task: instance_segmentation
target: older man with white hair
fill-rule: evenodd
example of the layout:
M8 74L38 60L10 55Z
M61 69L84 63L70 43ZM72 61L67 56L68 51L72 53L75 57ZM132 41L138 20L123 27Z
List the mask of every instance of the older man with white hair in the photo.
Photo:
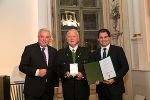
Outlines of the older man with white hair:
M57 54L56 60L56 64L58 68L59 74L61 78L62 82L63 92L64 100L89 100L89 93L90 95L89 87L88 83L86 79L86 76L83 64L87 63L92 61L92 56L90 50L88 48L79 46L78 44L79 42L79 36L78 31L74 29L71 29L67 32L66 37L68 45L68 47L66 48L60 49Z

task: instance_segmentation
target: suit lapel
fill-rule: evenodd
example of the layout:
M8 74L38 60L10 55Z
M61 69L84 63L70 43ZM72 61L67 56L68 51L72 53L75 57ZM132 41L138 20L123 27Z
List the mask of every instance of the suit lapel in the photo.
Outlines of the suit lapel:
M48 66L51 65L52 58L51 58L53 54L50 47L48 45Z
M72 53L70 49L68 48L70 47L66 48L66 50L67 60L70 62L68 63L73 63ZM76 52L76 59L75 61L77 64L81 56L81 47L79 45Z
M101 60L101 46L98 50L97 48L96 55L95 55L97 59L97 60ZM112 46L111 44L108 52L107 57L110 56L110 55L112 51Z
M97 51L96 55L95 55L99 61L100 59L101 61L101 49L100 47Z
M46 67L47 65L44 60L44 58L41 51L40 45L37 43L37 47L38 53L37 55L40 55L38 56L41 61L41 58L43 63Z
M81 52L81 47L79 45L76 52L76 62L77 64L80 58L82 53Z
M110 54L112 50L112 46L110 44L109 50L107 56L107 57L111 55Z
M37 48L40 58L39 56L40 60L42 58L44 61L44 58L41 51L40 45L37 43ZM38 54L37 53L37 55L38 55Z
M67 57L67 61L69 61L69 63L73 63L72 54L71 50L70 50L68 46L65 51L67 52L65 53Z

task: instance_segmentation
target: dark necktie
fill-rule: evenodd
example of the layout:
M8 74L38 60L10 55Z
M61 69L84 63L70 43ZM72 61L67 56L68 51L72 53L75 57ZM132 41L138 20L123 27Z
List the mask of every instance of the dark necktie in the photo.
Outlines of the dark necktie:
M46 55L44 51L45 51L45 48L42 48L42 52L44 59L44 60L46 63L47 65L47 62Z
M106 58L106 48L103 48L103 59Z

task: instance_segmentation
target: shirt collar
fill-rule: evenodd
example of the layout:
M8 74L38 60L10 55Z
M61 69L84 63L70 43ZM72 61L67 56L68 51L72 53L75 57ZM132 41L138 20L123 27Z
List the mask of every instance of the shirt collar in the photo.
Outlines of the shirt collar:
M105 47L102 47L101 45L101 49L106 48L106 50L109 50L110 44Z
M69 49L72 51L74 49L75 51L75 53L78 47L78 45L77 45L73 48L69 45Z
M46 47L44 47L40 46L40 47L42 51L42 48L48 49L47 45Z

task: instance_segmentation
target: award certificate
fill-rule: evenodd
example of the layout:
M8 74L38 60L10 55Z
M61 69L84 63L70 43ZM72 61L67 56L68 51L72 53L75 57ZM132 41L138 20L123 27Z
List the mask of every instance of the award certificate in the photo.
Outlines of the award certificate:
M105 80L112 79L110 78L116 77L116 74L111 60L110 56L104 59L99 61L99 62L103 76Z
M78 74L78 64L76 63L72 63L74 64L70 64L70 75L74 76Z

